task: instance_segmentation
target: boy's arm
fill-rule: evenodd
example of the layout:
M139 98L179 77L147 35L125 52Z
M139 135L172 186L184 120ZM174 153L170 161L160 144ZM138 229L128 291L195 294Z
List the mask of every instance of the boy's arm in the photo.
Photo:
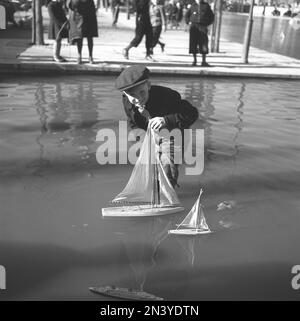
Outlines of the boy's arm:
M166 128L169 130L176 128L182 129L190 127L198 118L199 116L198 110L193 106L186 100L181 99L181 98L180 94L174 91L174 100L172 103L172 108L174 112L171 113L164 116L164 118L166 122Z

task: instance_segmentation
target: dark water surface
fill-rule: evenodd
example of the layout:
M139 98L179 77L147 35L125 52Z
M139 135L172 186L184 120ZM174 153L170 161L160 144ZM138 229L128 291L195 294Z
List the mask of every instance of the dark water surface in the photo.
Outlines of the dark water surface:
M274 17L254 16L251 44L253 46L268 51L300 59L300 28L296 29L290 22L290 18L284 17ZM248 18L248 14L240 14L225 12L224 11L222 19L221 37L234 42L243 43L246 25Z
M300 206L299 131L300 125L299 82L283 81L209 78L193 79L154 78L152 82L174 88L195 105L208 123L197 121L192 128L205 128L205 170L201 176L185 176L183 166L180 173L178 196L185 208L185 212L163 217L135 219L102 219L101 210L126 185L132 169L130 165L98 165L95 154L100 143L95 141L98 130L105 128L117 129L119 120L125 120L119 94L113 87L113 77L19 77L6 76L0 84L0 264L7 268L7 291L0 291L1 299L53 299L104 300L105 298L88 292L88 287L108 284L142 289L169 300L244 299L299 299L299 293L291 288L291 266L300 263ZM201 185L204 189L203 202L208 223L215 233L204 237L181 237L168 236L167 231L181 221L195 201ZM217 204L225 200L234 200L236 205L232 210L217 211Z

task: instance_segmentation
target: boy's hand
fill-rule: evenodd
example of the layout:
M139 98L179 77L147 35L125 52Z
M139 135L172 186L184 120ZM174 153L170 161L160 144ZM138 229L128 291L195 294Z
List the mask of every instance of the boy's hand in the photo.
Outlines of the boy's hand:
M165 117L154 117L149 120L149 123L152 129L156 131L158 131L163 128L165 127L166 123L165 119L163 118Z

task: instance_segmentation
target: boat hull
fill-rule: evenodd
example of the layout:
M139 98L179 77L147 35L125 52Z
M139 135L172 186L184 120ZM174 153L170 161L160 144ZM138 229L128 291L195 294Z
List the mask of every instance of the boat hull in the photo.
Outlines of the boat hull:
M102 216L105 217L141 217L158 216L170 214L182 211L185 209L181 206L170 206L152 207L149 205L135 205L133 206L128 206L114 207L102 208Z
M142 301L146 300L159 301L164 300L163 298L159 297L156 296L143 291L132 289L123 288L108 286L103 286L101 287L90 287L89 290L95 293L107 296L121 299L132 300L140 300Z
M190 228L188 229L178 229L170 230L169 229L168 234L183 235L192 236L202 234L209 234L213 232L210 230L202 229Z

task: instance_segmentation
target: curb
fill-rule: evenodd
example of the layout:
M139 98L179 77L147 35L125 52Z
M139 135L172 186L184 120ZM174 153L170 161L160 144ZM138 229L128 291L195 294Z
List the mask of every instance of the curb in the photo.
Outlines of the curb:
M46 73L49 74L68 74L72 75L76 74L93 75L117 75L125 68L133 64L137 64L137 62L128 63L124 63L100 63L96 65L83 64L79 65L71 63L62 64L50 63L0 63L0 70L2 73L17 74L33 74L38 75ZM183 77L218 77L251 78L283 79L294 80L300 80L300 75L290 74L270 73L247 71L242 72L239 70L233 71L214 69L214 67L207 68L195 67L190 67L188 66L179 68L177 67L173 68L169 66L153 66L149 65L147 66L153 75ZM141 65L146 63L140 62Z

